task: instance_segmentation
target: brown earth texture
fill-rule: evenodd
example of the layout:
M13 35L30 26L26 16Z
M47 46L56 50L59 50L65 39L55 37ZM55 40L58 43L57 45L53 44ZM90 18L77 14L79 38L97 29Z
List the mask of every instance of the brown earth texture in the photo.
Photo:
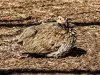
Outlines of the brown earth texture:
M83 75L90 75L88 74L100 75L100 28L99 30L100 26L100 1L98 0L0 0L0 75L51 75L67 75L65 74L72 75L78 75L76 74ZM13 42L9 41L12 40L18 35L22 32L22 30L26 28L26 26L9 26L9 27L1 25L1 19L4 17L19 17L19 15L24 16L22 17L30 16L36 21L51 19L53 19L57 17L58 16L62 16L66 18L70 18L69 22L76 22L77 27L74 27L75 32L76 30L77 36L77 48L74 48L71 52L66 55L66 57L55 59L57 58L47 58L39 56L34 56L34 54L30 53L28 57L22 58L18 58L20 52L23 52L23 50L12 41ZM10 18L6 18L4 19L8 19ZM6 25L6 20L5 23Z

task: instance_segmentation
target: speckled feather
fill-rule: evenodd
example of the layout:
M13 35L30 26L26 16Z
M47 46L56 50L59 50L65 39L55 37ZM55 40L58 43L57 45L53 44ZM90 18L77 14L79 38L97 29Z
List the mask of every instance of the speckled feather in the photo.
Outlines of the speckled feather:
M60 44L67 43L71 40L70 38L70 32L69 34L68 30L65 30L60 27L60 25L59 27L57 23L44 23L38 26L32 26L29 28L25 29L21 35L20 35L18 39L20 40L20 38L22 42L23 40L23 45L26 51L30 52L39 53L47 53L55 51L62 45ZM25 35L28 33L28 36L25 37ZM29 34L31 34L31 36L29 36ZM29 33L32 32L33 34ZM38 33L35 33L36 32Z

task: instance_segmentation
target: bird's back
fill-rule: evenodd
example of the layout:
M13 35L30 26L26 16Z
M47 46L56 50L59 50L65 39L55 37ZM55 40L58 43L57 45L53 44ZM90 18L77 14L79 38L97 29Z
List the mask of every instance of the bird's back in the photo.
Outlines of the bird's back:
M35 28L37 31L36 35L34 36L32 36L28 38L24 39L23 43L24 43L23 47L24 47L26 53L27 50L27 52L42 53L47 53L52 52L58 50L59 46L61 46L62 43L68 43L70 39L69 40L70 36L70 32L69 34L68 30L65 30L58 26L57 23L47 23L40 25L35 27Z

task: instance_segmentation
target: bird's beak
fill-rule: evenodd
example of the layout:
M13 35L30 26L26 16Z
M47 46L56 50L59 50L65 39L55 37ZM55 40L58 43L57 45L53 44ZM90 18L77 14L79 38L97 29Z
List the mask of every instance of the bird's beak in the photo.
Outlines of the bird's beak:
M55 19L58 24L60 22L59 18L57 18Z
M54 19L57 21L60 19L56 18Z

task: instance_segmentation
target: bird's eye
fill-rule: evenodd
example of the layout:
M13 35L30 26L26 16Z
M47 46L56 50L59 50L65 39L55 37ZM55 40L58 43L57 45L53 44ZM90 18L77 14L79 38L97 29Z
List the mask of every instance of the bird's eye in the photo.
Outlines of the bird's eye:
M61 17L60 20L62 20Z

